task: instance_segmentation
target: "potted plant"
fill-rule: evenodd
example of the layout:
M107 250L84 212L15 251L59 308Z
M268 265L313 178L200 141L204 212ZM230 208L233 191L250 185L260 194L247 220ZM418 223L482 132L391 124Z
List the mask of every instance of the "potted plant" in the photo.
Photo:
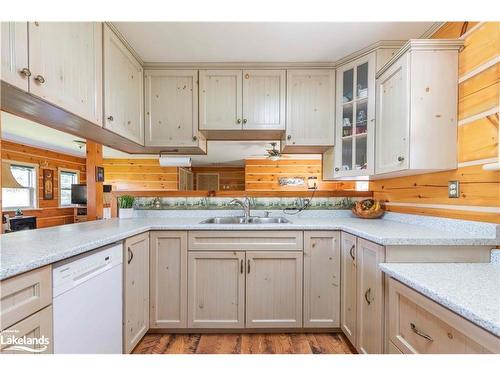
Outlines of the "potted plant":
M125 195L118 197L119 211L119 217L122 218L132 218L133 216L133 211L134 197L129 195Z

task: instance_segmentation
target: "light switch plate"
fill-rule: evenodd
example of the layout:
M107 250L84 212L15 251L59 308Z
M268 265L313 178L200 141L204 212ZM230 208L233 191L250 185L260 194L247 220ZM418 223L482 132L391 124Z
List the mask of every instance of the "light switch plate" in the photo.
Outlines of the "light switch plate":
M459 181L449 181L448 184L448 197L451 198L459 198L460 194L460 185Z

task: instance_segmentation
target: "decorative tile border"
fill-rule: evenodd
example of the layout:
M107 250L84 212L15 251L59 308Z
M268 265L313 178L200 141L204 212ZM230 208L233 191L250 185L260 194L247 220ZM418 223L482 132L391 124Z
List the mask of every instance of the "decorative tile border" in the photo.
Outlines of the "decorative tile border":
M163 197L159 198L141 197L135 198L134 207L137 210L201 210L205 209L214 210L221 209L225 210L230 209L242 209L237 205L230 205L229 202L234 198L226 197ZM250 197L251 209L270 210L281 210L285 208L302 207L310 198L278 197L262 197ZM356 201L364 198L338 197L319 197L313 199L311 205L308 209L335 210L341 210L350 209Z

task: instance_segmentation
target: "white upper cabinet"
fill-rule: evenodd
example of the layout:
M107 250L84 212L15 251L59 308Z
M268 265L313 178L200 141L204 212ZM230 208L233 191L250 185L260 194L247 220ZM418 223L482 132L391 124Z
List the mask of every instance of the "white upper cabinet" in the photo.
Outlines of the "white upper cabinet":
M254 130L264 130L268 129L277 130L285 130L285 100L286 78L284 70L244 70L243 73L243 129Z
M361 176L373 174L374 168L374 152L375 90L375 74L376 52L372 52L368 55L362 57L337 69L336 121L336 137L334 177L355 176Z
M442 170L456 169L457 165L456 138L457 126L458 52L464 41L454 40L410 40L391 61L386 64L377 74L376 91L375 173L384 177L425 173Z
M334 122L335 74L334 70L318 69L314 70L287 70L287 109L286 132L281 145L283 151L300 153L305 152L323 151L328 146L334 146Z
M1 78L2 80L23 90L28 91L29 85L29 77L31 74L28 63L28 22L1 22Z
M198 93L197 86L198 72L194 70L150 70L145 72L145 89L146 127L145 131L146 137L145 146L197 146L200 141L198 134Z
M259 70L200 70L200 130L285 130L285 97L286 85L285 70Z
M242 70L200 70L199 74L200 78L200 130L240 130L242 127Z
M409 140L409 135L408 86L408 56L405 55L392 65L386 72L377 82L378 97L377 134L377 149L376 153L377 167L377 173L391 172L408 168Z
M143 81L143 71L140 64L121 41L107 25L104 25L104 39L103 43L104 51L104 127L115 133L140 144L144 144Z
M102 24L91 22L29 22L29 62L31 73L30 92L41 98L89 121L102 126Z

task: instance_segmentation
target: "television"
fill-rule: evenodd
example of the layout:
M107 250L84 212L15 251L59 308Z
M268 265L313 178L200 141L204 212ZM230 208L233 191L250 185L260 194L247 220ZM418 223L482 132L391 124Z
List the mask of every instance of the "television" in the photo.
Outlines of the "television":
M71 187L71 203L74 204L79 204L86 205L87 203L87 189L86 184L72 184Z

